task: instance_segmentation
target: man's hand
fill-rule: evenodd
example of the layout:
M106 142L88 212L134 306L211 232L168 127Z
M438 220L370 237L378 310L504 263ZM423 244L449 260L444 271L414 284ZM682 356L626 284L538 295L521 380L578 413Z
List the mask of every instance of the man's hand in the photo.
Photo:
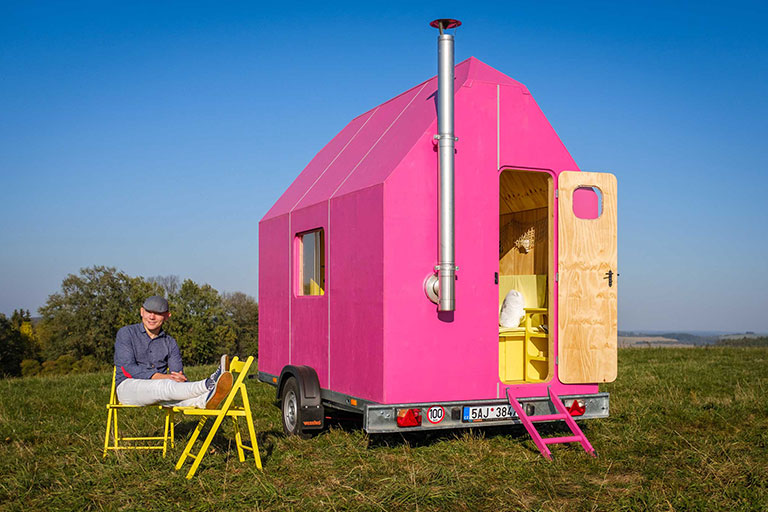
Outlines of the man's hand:
M172 372L168 374L162 373L156 373L152 375L151 379L171 379L178 382L185 382L189 379L181 372Z
M169 375L171 379L172 379L178 382L185 382L188 380L186 376L181 372L171 372Z

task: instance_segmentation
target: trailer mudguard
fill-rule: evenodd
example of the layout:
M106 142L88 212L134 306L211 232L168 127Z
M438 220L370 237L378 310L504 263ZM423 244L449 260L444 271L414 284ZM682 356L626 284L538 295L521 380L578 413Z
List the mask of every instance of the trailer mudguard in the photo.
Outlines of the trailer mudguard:
M277 400L280 400L285 382L291 377L295 378L298 384L300 397L302 430L309 430L322 429L324 425L325 414L321 399L321 390L318 377L316 371L311 367L304 365L287 365L282 370L277 385Z

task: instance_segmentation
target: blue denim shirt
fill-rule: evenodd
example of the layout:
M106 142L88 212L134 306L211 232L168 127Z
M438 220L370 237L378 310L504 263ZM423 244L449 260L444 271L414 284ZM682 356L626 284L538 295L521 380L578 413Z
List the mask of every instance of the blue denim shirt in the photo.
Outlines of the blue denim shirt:
M119 330L116 337L114 357L114 363L117 368L116 377L116 387L127 378L150 379L154 373L165 373L167 369L176 372L184 371L179 349L176 340L161 330L158 336L152 339L146 331L143 322L126 326Z

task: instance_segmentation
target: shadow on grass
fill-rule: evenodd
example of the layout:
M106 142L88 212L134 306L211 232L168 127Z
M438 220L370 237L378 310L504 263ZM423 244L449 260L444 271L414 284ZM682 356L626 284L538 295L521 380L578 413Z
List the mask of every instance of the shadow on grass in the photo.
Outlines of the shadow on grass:
M256 431L256 439L262 464L265 467L269 462L277 444L277 440L284 438L283 432L275 430ZM212 440L208 448L209 451L227 454L231 457L237 457L237 450L234 436L220 428ZM186 446L193 432L197 426L198 421L181 421L175 425L175 446ZM209 420L202 430L196 442L198 447L210 432L213 422ZM240 425L244 444L250 446L250 440L246 425Z
M183 420L175 425L175 444L185 446L194 430L197 426L198 420L193 420L187 421ZM230 439L222 434L221 427L212 440L209 446L209 450L226 452L230 446ZM198 443L203 441L210 432L213 422L209 420L204 427L197 440Z
M520 441L524 447L534 454L539 454L538 450L523 425L509 425L505 426L475 427L430 431L403 432L384 434L368 434L368 449L373 450L381 448L389 448L405 446L414 447L426 447L442 442L460 439L467 435L482 439L492 439L500 437L516 439ZM331 429L337 429L349 433L363 430L363 415L348 412L326 409L326 427L315 435L321 435ZM542 437L569 436L573 434L563 422L555 423L539 423L536 427ZM582 422L579 427L588 436L589 426Z
M521 443L522 447L534 454L539 456L539 451L523 425L512 425L510 426L486 427L481 428L471 427L464 429L458 429L435 431L408 432L388 434L373 434L369 436L368 449L389 448L407 446L415 448L431 446L437 443L462 439L466 436L470 436L480 440L491 440L497 438L505 438L514 439ZM537 430L543 438L549 437L573 435L567 426L561 423L553 423L549 424L537 424ZM579 425L583 432L588 435L588 427L584 425Z
M282 431L273 430L267 431L257 432L257 440L262 463L265 467L269 462L275 449L278 439L282 439L286 436Z
M326 408L325 411L325 425L323 430L319 431L317 435L330 429L336 429L347 433L351 433L363 430L363 415L350 412Z
M275 430L269 431L256 431L256 437L263 463L270 457L274 450L277 439L286 437L282 432ZM234 436L220 428L210 443L209 448L216 451L220 451L225 453L234 449ZM199 421L191 420L193 421L182 421L176 424L175 429L175 444L185 446L196 427ZM205 425L196 442L197 444L203 441L210 432L214 421L209 421ZM246 446L250 444L246 425L241 424L240 429L243 436L243 441Z

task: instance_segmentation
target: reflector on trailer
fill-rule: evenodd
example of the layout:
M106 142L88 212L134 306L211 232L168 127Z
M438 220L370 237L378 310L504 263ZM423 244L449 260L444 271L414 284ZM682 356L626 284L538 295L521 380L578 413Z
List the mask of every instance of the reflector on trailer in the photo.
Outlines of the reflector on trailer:
M422 422L421 411L419 408L410 408L408 409L397 409L397 423L398 427L412 427L421 426Z
M571 416L582 416L585 412L585 405L582 401L578 400L573 400L571 404L567 409L567 410Z

